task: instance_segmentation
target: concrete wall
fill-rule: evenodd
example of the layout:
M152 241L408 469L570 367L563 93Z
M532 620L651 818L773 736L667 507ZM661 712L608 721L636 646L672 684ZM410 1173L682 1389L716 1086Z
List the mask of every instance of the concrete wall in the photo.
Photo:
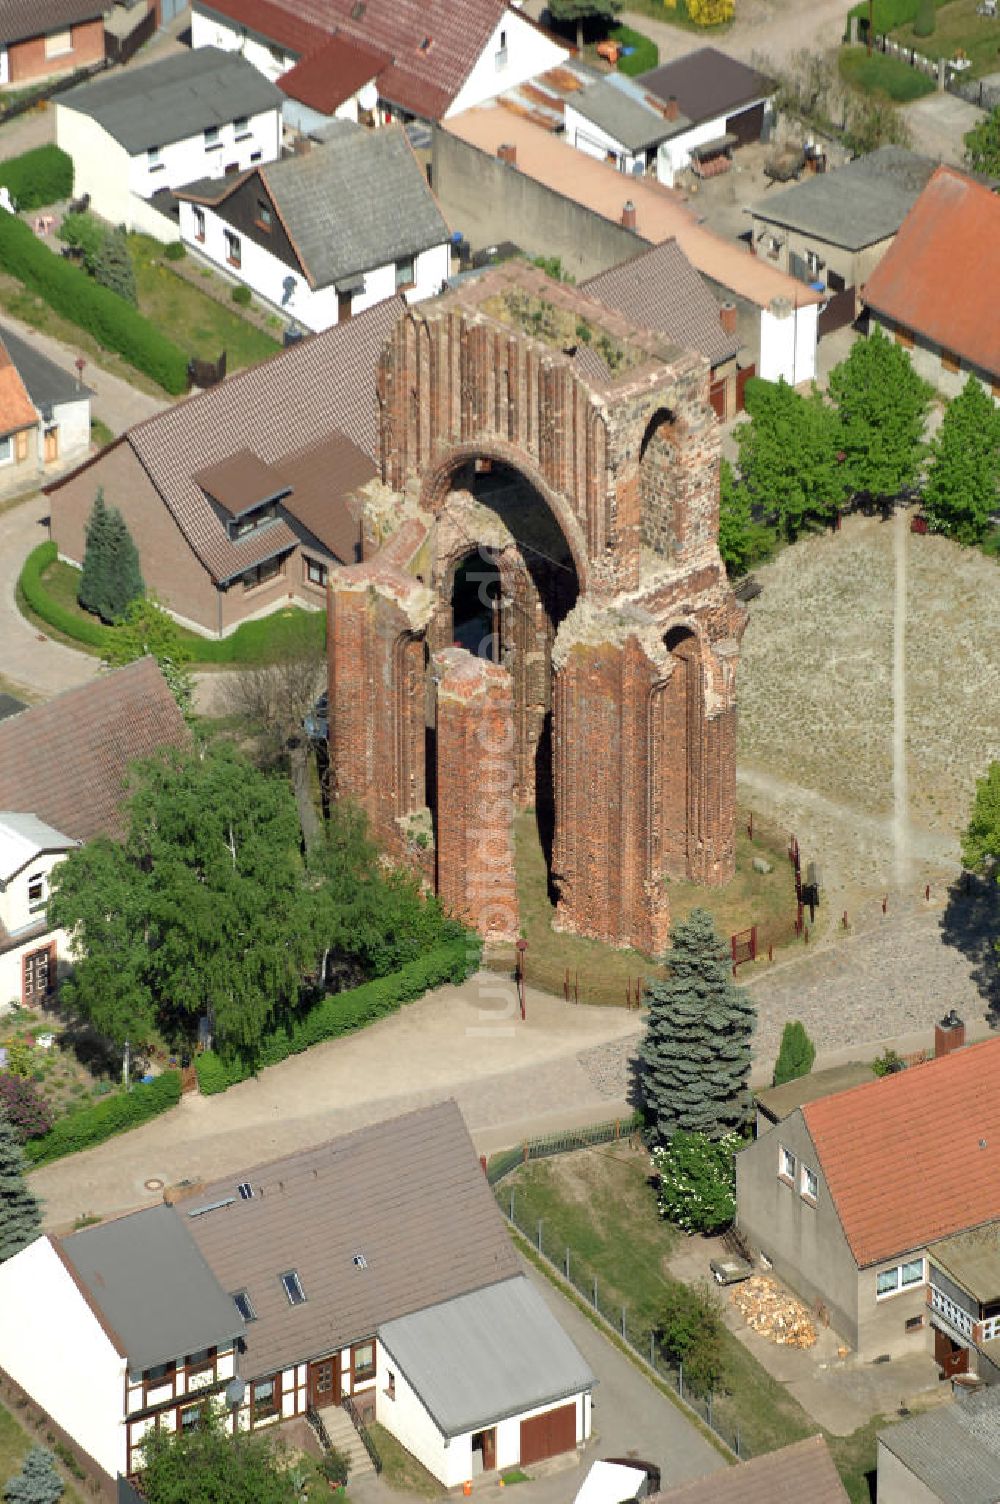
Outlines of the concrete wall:
M103 16L65 28L57 28L48 39L42 35L11 44L8 49L8 76L0 81L21 84L60 73L65 73L102 59L105 54L105 40ZM56 50L55 38L62 36L64 29L70 33L68 48Z
M858 1272L858 1355L865 1362L885 1354L893 1357L933 1350L933 1337L927 1304L927 1262L922 1249L904 1253ZM877 1295L877 1276L880 1271L924 1257L924 1281L881 1297ZM906 1322L920 1317L922 1324L907 1332Z
M112 1478L126 1468L126 1441L123 1415L126 1367L46 1237L42 1237L0 1265L0 1365Z
M772 223L764 216L754 214L753 219L753 246L762 260L790 274L790 254L794 253L806 261L811 251L825 263L815 279L828 286L828 275L831 270L843 279L846 286L859 287L872 273L896 238L890 236L874 244L855 251L829 242L813 235ZM782 241L775 256L769 255L767 247L771 235Z
M913 332L908 331L869 310L869 329L878 323L889 337L897 338L901 332L905 339L912 339L912 345L906 345L911 361L918 374L933 385L944 397L954 397L962 390L970 373L974 374L995 401L1000 400L1000 375L994 376L960 359L958 371L945 370L942 357L949 353L940 346Z
M941 1496L929 1488L879 1440L877 1462L877 1492L878 1504L943 1504Z
M566 60L570 54L567 48L532 25L512 9L507 8L468 77L446 113L446 117L459 114L543 73Z
M810 1306L821 1300L828 1310L832 1326L855 1349L858 1342L858 1270L821 1171L818 1155L799 1110L739 1152L736 1162L738 1223L753 1245L769 1258L778 1277L788 1283ZM820 1177L815 1205L801 1194L801 1166L806 1165ZM796 1184L790 1185L779 1175L781 1146L787 1147L796 1157Z
M434 130L431 182L447 222L477 248L513 239L530 255L559 256L565 269L581 280L640 253L649 242L500 162L497 158L443 131ZM628 190L623 182L623 203Z

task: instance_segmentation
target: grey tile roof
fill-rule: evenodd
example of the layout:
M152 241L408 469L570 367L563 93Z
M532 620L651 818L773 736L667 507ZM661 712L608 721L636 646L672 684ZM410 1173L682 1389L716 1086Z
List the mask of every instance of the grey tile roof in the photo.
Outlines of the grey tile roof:
M589 295L635 322L664 335L677 344L700 351L715 366L732 357L739 347L739 339L722 329L719 306L706 284L675 241L670 239L582 283L581 288Z
M244 1327L230 1296L220 1286L187 1229L171 1207L161 1204L61 1239L59 1245L108 1326L120 1338L133 1373L210 1347L225 1345L241 1334Z
M938 165L927 158L897 146L886 146L849 163L833 172L811 176L778 192L764 196L749 206L747 212L766 222L799 231L850 250L857 250L895 235Z
M259 168L260 176L272 198L312 287L325 288L347 277L408 257L448 241L449 230L401 127L346 133L304 154Z
M376 305L348 321L302 341L258 365L235 374L217 386L173 406L129 429L120 442L129 444L192 548L216 581L229 580L277 550L292 548L297 536L283 519L232 541L193 475L241 449L249 449L270 464L338 431L374 460L378 454L376 371L381 350L406 305L397 297ZM100 484L101 458L91 463L95 488ZM48 488L54 494L69 476Z
M908 1419L877 1433L879 1442L895 1455L941 1504L996 1504L1000 1496L1000 1387L991 1386L976 1394L967 1396L949 1405Z
M52 407L56 404L87 400L94 394L73 375L57 365L34 346L0 323L0 341L6 349L25 386L32 401L47 420L51 415Z
M283 97L281 91L240 55L209 46L175 54L142 67L117 72L75 87L60 96L59 105L91 116L132 155L196 135L208 127L223 125L241 117L281 108Z
M102 833L120 836L123 830L122 812L128 770L132 761L153 756L160 747L188 745L191 736L175 700L153 657L147 657L0 721L0 808L29 810L60 831L82 841Z
M332 1140L325 1145L225 1177L175 1205L220 1283L229 1292L247 1289L258 1319L247 1326L240 1372L248 1379L272 1373L292 1362L322 1356L371 1335L380 1324L517 1274L517 1259L456 1103L448 1101ZM307 1300L290 1308L278 1276L292 1268L298 1272ZM231 1204L192 1218L190 1212L229 1197ZM253 1199L240 1199L235 1188L244 1180L254 1187ZM363 1254L366 1267L356 1267L353 1255Z
M703 47L639 76L637 83L663 100L676 97L680 111L694 124L720 116L737 112L754 101L768 96L774 89L773 83L755 70L713 47Z
M443 1436L453 1437L533 1408L557 1402L591 1389L596 1381L593 1372L526 1276L520 1275L379 1326L379 1339L424 1404Z
M690 128L691 122L679 114L675 119L667 119L663 113L663 102L650 95L622 75L613 74L573 95L566 101L569 107L597 126L614 140L634 152L651 147Z
M2 0L0 7L0 46L39 36L100 17L106 8L106 0Z

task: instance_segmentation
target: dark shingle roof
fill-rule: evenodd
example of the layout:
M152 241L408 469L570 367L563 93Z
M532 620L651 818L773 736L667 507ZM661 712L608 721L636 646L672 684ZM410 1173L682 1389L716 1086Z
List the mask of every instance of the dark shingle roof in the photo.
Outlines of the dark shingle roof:
M937 165L930 159L896 146L885 146L832 172L814 175L783 190L755 201L747 211L764 221L800 231L844 248L857 250L894 235L932 175Z
M584 282L581 287L588 295L617 310L635 322L663 334L676 343L703 353L714 367L732 357L739 347L739 337L727 333L722 327L719 306L703 280L674 240L670 239L635 257Z
M597 126L615 141L633 151L645 150L691 127L689 122L682 114L668 120L663 113L663 102L652 96L623 75L614 74L570 96L566 102L569 107Z
M4 326L0 324L0 342L6 349L25 386L32 401L46 419L51 416L52 407L56 404L88 399L93 393L75 377L57 365L34 346Z
M207 128L274 109L280 110L283 96L278 88L240 55L211 47L178 53L142 67L114 73L76 87L60 96L59 104L95 119L130 155L193 136Z
M841 1482L824 1438L817 1435L773 1452L650 1497L646 1504L849 1504L848 1496Z
M123 829L122 808L130 763L153 756L160 747L188 745L191 736L175 700L154 659L147 657L60 695L50 701L0 721L0 808L31 811L53 827L83 841L99 834L121 835Z
M260 176L270 194L312 288L325 288L355 273L362 273L447 242L450 233L401 127L347 133L311 151L258 169Z
M720 116L731 114L772 92L773 84L755 70L713 47L703 47L639 76L637 81L644 89L665 101L672 97L677 100L680 112L695 124Z
M161 1204L61 1239L59 1246L109 1327L121 1341L133 1373L215 1346L224 1346L243 1333L243 1325L229 1293L223 1290L185 1227L170 1207Z
M50 33L101 16L106 8L106 0L2 0L0 7L0 45L5 45Z
M1000 1389L992 1386L957 1402L911 1418L877 1433L879 1443L895 1455L941 1504L995 1504L1000 1496Z
M241 1372L247 1378L269 1374L292 1362L326 1354L372 1334L383 1323L518 1274L517 1258L456 1103L445 1102L359 1131L265 1165L229 1175L175 1206L224 1289L248 1291L257 1319L246 1327ZM307 1300L291 1308L278 1276L296 1269ZM189 1214L231 1196L232 1203L200 1215ZM236 1188L241 1181L253 1185L253 1199L241 1199ZM364 1268L354 1264L355 1254L363 1256Z
M129 445L195 553L217 581L230 580L263 559L294 546L297 536L283 519L257 529L238 540L231 539L194 475L244 448L272 466L308 445L339 432L374 460L378 453L376 371L381 350L406 305L396 296L323 333L307 338L256 366L237 373L215 387L170 407L128 430L119 442ZM95 486L100 483L101 457L91 462ZM47 488L53 497L74 472Z

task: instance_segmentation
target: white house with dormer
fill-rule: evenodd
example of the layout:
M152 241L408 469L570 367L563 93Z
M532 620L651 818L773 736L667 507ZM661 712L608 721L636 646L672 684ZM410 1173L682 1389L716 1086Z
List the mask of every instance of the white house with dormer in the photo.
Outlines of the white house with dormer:
M39 1004L55 990L58 963L69 958L69 940L65 931L49 929L46 914L52 871L69 851L80 844L29 813L0 811L0 1016L16 1004Z

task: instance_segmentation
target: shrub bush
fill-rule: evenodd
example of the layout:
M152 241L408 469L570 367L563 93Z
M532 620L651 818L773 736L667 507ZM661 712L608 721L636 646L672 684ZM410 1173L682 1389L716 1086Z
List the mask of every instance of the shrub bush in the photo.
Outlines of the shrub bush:
M96 258L102 247L108 232L107 227L89 212L65 216L57 233L59 238L66 244L80 249L84 266L93 275Z
M32 1080L11 1072L0 1073L0 1110L6 1117L15 1130L21 1142L44 1135L53 1127L53 1120L50 1108Z
M166 259L173 261L178 261L185 258L186 254L186 247L180 240L167 244L163 253Z
M773 1085L779 1086L808 1074L815 1060L816 1050L802 1023L797 1020L785 1023L773 1077Z
M251 293L249 288L244 284L236 284L231 291L231 297L233 302L241 306L248 306L251 301Z
M19 583L26 602L37 615L50 626L76 640L101 649L107 648L112 630L95 621L91 622L78 617L51 597L46 590L41 578L44 571L57 559L57 545L51 540L38 545L29 555L22 570Z
M48 144L34 149L0 163L0 184L7 187L18 209L28 211L71 197L73 190L73 164L70 156L55 144Z
M199 1087L204 1096L218 1093L267 1067L325 1040L349 1033L397 1010L403 1004L418 998L434 986L464 981L479 963L480 947L477 937L466 936L435 948L391 975L365 983L354 989L329 995L270 1038L253 1059L224 1057L211 1050L201 1053L195 1061Z
M705 1395L722 1386L725 1375L723 1339L723 1325L719 1303L712 1288L706 1283L691 1287L671 1280L668 1284L660 1313L659 1334L664 1349L673 1360L683 1364L685 1384L698 1395Z
M176 1105L181 1096L181 1076L179 1071L167 1071L150 1083L135 1086L131 1092L121 1092L100 1102L73 1112L58 1121L44 1137L29 1140L24 1147L25 1155L33 1165L45 1164L63 1156L89 1148L115 1135L140 1125Z
M36 293L57 312L90 333L104 348L115 351L174 396L187 390L187 359L181 350L136 310L110 290L91 281L84 270L52 254L51 250L39 241L26 223L11 215L0 213L0 262L5 270Z

